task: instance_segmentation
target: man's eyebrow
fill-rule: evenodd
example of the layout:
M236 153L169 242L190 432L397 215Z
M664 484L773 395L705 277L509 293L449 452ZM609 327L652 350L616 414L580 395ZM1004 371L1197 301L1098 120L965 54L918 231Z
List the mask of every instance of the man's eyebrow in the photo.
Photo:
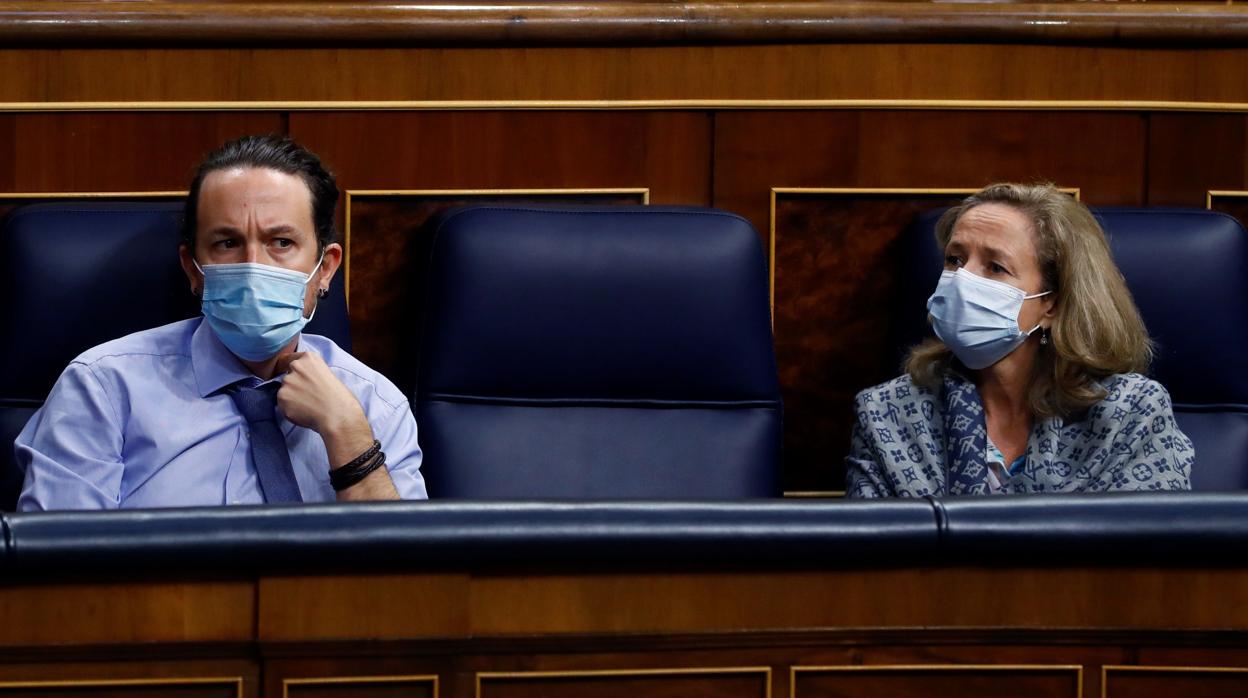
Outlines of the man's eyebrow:
M301 231L295 226L288 224L278 224L263 230L264 234L268 235L297 233Z
M207 231L206 234L212 236L237 236L241 234L239 230L231 226L226 226L224 225L215 227Z

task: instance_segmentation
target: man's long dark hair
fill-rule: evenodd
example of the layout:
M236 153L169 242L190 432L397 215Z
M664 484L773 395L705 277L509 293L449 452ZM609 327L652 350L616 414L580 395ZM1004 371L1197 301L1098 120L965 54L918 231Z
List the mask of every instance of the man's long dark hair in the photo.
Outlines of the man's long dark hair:
M312 215L318 242L318 253L336 239L335 210L339 192L334 177L323 165L317 156L285 136L271 134L246 136L230 141L208 154L197 169L185 203L182 231L183 241L192 252L195 248L198 202L203 179L212 172L240 167L265 168L300 177L308 187L311 195Z

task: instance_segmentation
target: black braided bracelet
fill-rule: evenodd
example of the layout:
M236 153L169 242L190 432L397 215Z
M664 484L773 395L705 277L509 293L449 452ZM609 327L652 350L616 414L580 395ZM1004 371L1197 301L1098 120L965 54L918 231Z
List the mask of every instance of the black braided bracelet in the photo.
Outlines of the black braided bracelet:
M371 460L381 449L380 441L375 439L372 445L361 454L349 462L334 470L347 470L361 466Z
M356 485L374 471L385 465L386 460L384 452L379 451L372 460L361 466L350 469L343 467L330 472L331 485L335 491L342 491Z

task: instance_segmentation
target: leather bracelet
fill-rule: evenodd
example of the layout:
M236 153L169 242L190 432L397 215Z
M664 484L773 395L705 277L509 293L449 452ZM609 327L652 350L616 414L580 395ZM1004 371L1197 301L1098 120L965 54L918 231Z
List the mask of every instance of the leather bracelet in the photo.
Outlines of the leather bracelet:
M349 465L330 471L330 479L331 485L336 492L345 490L357 484L374 471L385 465L386 459L384 452L378 449L373 458L366 463L354 466Z
M375 439L372 445L357 457L336 469L331 469L331 473L337 470L344 470L358 467L370 461L381 449L380 441Z

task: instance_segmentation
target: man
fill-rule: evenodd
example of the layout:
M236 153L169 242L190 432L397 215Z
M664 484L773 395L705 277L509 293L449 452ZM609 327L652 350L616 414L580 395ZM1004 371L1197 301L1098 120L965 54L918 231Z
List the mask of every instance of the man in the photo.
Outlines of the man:
M18 463L26 472L18 510L132 508L246 503L425 498L416 426L407 399L394 385L323 337L300 334L342 261L343 251L335 239L334 214L339 189L316 156L285 137L242 137L211 153L199 167L187 198L180 258L192 292L201 298L204 316L129 335L93 348L72 361L16 441Z

